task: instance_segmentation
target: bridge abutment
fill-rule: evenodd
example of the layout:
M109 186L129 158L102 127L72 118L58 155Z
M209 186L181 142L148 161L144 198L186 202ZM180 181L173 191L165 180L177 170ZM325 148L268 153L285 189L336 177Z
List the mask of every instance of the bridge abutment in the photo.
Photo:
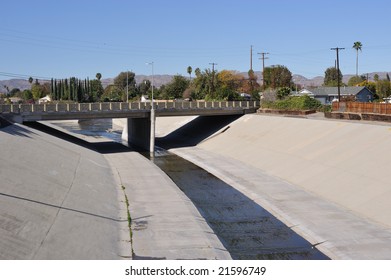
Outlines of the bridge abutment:
M149 113L147 118L127 118L123 129L122 136L122 140L127 141L127 142L144 149L148 150L153 153L154 149L154 135L155 127L154 129L155 122L154 120L156 115ZM154 119L151 123L151 116Z

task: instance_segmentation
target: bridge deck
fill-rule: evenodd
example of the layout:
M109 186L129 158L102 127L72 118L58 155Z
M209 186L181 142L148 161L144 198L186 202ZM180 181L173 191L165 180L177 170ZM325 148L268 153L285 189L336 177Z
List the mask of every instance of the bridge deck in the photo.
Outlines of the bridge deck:
M139 102L121 103L118 102L114 103L68 103L46 104L22 104L0 105L0 114L7 115L12 117L21 121L53 120L80 119L105 118L143 118L148 117L152 107L151 102ZM254 112L259 106L259 101L197 101L185 102L155 101L154 105L156 116L174 116L197 115L227 115L244 114Z

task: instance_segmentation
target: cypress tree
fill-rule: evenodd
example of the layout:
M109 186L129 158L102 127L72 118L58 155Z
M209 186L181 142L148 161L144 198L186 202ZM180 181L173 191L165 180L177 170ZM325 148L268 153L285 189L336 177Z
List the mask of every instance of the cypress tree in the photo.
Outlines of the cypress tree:
M55 94L54 93L54 80L52 77L51 81L50 92L52 96L53 98Z

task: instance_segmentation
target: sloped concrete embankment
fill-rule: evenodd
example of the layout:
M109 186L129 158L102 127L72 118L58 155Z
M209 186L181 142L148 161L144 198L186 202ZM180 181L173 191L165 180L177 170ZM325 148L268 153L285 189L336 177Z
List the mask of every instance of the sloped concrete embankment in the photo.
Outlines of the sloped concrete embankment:
M51 125L34 124L35 129L20 125L11 125L0 130L0 143L2 148L0 154L0 259L194 259L231 259L230 255L210 228L193 204L161 170L143 156L117 143L101 139L92 139L63 131ZM128 215L130 211L132 234L129 233Z
M200 148L237 159L301 187L308 191L342 206L362 216L387 226L391 226L391 188L390 181L387 175L391 161L391 127L387 126L343 122L249 115L235 122L226 132L199 145Z
M336 259L391 259L391 203L391 188L386 174L391 160L391 127L384 125L367 124L317 119L303 119L274 116L246 115L223 128L212 136L199 142L197 146L181 144L171 146L171 151L198 165L234 187L272 213L330 257ZM192 136L186 133L183 138L180 129L170 133L183 140ZM193 134L202 133L202 127L193 127Z
M126 213L126 208L120 188L115 182L111 168L103 156L95 152L27 127L20 125L11 125L0 130L0 259L118 259L129 258L131 254L128 223Z

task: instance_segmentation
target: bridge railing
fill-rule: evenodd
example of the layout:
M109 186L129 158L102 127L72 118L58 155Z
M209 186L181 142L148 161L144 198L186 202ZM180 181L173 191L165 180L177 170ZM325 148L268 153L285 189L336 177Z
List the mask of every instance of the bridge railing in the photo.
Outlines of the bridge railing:
M131 111L150 110L152 106L151 102L114 102L110 103L61 103L53 104L55 103L45 104L20 104L0 105L0 114L5 113L23 114L46 113L86 112L115 111ZM154 101L154 108L157 110L162 110L177 109L181 110L194 109L212 109L247 108L247 109L259 107L259 101Z

